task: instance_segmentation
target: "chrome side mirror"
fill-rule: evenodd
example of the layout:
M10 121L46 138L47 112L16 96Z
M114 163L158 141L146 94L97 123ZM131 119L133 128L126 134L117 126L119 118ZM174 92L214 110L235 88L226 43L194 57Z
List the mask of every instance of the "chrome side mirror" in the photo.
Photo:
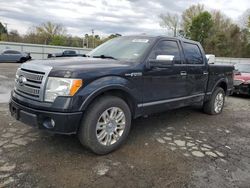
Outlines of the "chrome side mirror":
M156 58L156 60L163 61L173 61L174 57L173 55L157 55Z

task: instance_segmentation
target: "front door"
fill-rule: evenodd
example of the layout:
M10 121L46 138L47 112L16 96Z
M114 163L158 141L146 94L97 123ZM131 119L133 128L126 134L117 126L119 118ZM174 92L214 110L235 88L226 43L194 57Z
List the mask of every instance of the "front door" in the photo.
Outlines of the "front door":
M164 104L180 99L183 97L187 96L186 80L187 76L186 71L186 65L184 65L182 61L183 57L180 48L179 42L176 40L160 40L156 45L149 56L149 60L152 59L157 59L157 57L167 55L173 56L173 64L165 67L153 67L153 66L149 69L145 70L143 74L144 81L143 94L143 107L152 107L160 111L163 106L164 109Z

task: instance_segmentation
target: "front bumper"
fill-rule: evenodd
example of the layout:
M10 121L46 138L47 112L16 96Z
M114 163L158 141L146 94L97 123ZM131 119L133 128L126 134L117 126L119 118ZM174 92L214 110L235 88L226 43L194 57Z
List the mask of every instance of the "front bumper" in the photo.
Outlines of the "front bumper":
M81 121L82 116L83 112L72 112L74 113L66 112L54 112L42 110L32 109L34 108L27 107L16 102L12 99L11 100L9 104L9 109L11 113L12 116L16 119L28 125L52 132L60 134L75 134L77 131Z
M234 93L239 94L250 95L250 84L241 84L239 85L235 85L234 88Z

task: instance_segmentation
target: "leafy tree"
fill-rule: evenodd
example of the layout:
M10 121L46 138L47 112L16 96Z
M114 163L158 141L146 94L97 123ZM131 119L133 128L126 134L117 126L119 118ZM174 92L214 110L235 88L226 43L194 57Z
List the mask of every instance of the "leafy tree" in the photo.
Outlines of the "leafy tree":
M198 41L202 44L204 44L204 40L209 37L209 32L211 29L211 28L213 25L212 17L210 13L206 11L199 14L199 15L193 18L191 23L188 35L189 35L192 40L194 40Z
M246 57L247 51L247 43L248 45L247 34L246 29L240 29L240 27L232 22L228 17L224 15L219 11L213 11L211 12L212 16L213 24L209 33L209 37L205 40L205 44L202 46L204 47L206 52L215 54L217 56L243 57Z
M85 36L83 40L84 40L84 45L85 47L94 48L107 41L113 38L121 36L120 34L116 33L117 34L112 34L105 38L101 38L99 35L95 35L94 37L91 35L85 34Z
M94 36L90 35L86 35L85 40L88 48L94 48L100 44L102 43L100 42L101 40L99 36L97 35Z
M7 39L7 30L0 21L0 40L5 40L6 37Z
M117 33L116 34L112 34L108 36L108 39L111 39L122 36L121 34Z
M213 21L214 25L213 23L213 29L212 27L213 31L211 32L215 33L220 32L227 32L230 28L232 24L232 20L227 17L227 16L223 14L219 11L215 11L217 10L211 12L211 13Z
M250 55L250 15L248 18L248 28L247 28L242 31L243 35L243 41L245 41L244 44L242 51L242 57L248 57L249 59Z
M11 30L8 34L8 41L17 42L22 42L22 38L19 34L17 30Z
M7 29L5 28L1 22L0 23L0 34L7 33Z
M107 37L102 39L102 43L103 43L111 39L122 36L121 34L115 33L117 34L112 34Z
M64 36L60 35L56 35L54 36L53 36L49 44L50 45L52 45L65 46L66 42L65 38L66 39Z
M180 20L179 15L175 14L174 14L166 13L168 14L163 15L165 14L161 14L159 15L160 21L160 26L166 28L167 28L173 31L175 37L176 35L177 37L177 30L179 29L180 25Z
M250 31L250 15L248 18L248 28Z
M228 47L229 47L229 46L226 34L222 33L218 34L216 37L217 39L215 48L217 49L221 49L218 51L217 50L216 56L220 56L224 57L222 56L226 57L230 56L230 51Z
M49 22L45 22L47 23L44 23L39 26L35 27L35 30L38 36L39 36L43 39L45 44L49 44L53 38L53 37L63 35L67 34L66 33L66 29L60 24Z
M193 5L191 6L182 13L182 28L184 32L184 35L188 33L189 33L190 26L193 19L195 17L201 13L204 12L204 5L200 4L196 4L198 5Z

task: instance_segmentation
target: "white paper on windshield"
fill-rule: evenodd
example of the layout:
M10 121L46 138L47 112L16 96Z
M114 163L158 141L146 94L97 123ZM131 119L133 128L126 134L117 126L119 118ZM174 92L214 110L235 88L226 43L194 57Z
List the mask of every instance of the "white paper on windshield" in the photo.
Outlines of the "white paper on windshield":
M137 42L144 43L148 43L149 40L147 39L133 39L132 42Z

